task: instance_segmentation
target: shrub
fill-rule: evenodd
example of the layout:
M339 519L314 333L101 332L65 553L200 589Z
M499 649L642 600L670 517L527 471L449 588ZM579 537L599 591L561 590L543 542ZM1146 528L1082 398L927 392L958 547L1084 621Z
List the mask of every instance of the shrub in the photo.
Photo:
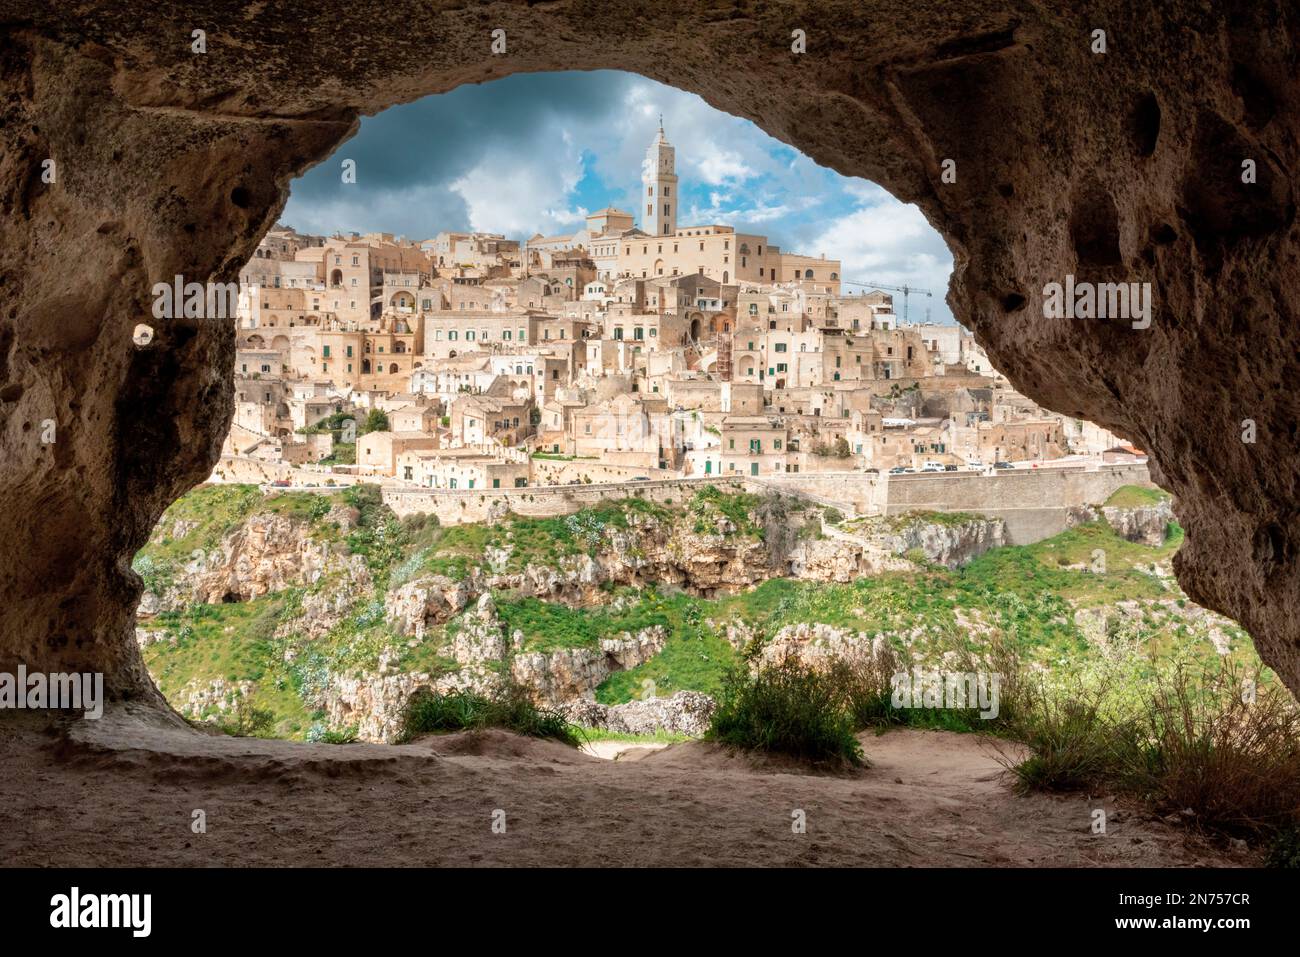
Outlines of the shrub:
M305 736L305 740L312 743L341 744L348 744L356 742L358 738L358 732L355 726L340 730L328 730L320 721L311 725Z
M1190 813L1189 821L1210 830L1273 837L1275 855L1290 856L1287 834L1300 825L1300 712L1285 690L1275 685L1260 687L1253 701L1243 700L1243 673L1233 664L1221 664L1195 678L1180 663L1169 674L1153 676L1139 694L1104 686L1084 695L1044 689L1025 700L1011 734L1032 748L1033 755L1012 767L1021 789L1064 790L1103 786L1140 799L1158 813Z
M818 764L863 766L866 762L854 732L854 723L841 686L832 673L805 665L797 657L788 656L781 661L752 670L743 664L728 673L706 737L732 747L781 754Z
M237 699L230 713L221 717L216 725L224 734L240 737L270 737L275 725L275 715L271 710L255 707L241 697Z
M1103 718L1099 701L1060 698L1042 689L1039 694L1030 696L1031 707L1017 722L1013 735L1034 752L1023 761L1011 765L1018 791L1064 791L1082 789L1101 782L1113 766L1113 756L1108 726Z
M1117 778L1122 789L1141 797L1163 812L1192 810L1197 824L1226 832L1263 833L1300 825L1300 713L1286 691L1275 685L1259 688L1252 702L1242 693L1244 674L1236 667L1224 666L1193 679L1183 667L1158 681L1144 712L1120 741Z
M421 690L412 695L404 713L399 741L406 742L421 734L499 728L530 737L554 739L574 747L580 744L579 735L561 712L538 707L524 689L512 681L490 696L466 690L444 693Z

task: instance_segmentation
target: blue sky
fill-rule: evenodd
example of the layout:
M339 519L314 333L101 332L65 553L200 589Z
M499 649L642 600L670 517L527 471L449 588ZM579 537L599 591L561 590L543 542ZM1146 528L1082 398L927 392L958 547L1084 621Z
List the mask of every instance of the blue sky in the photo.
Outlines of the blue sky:
M640 165L662 114L667 137L675 147L683 210L678 224L722 223L766 235L785 251L842 259L844 278L930 288L934 297L913 297L911 319L923 320L926 304L934 321L953 321L944 299L953 261L944 243L916 208L899 202L872 182L838 175L764 133L750 122L715 110L698 97L628 72L599 71L516 75L486 84L465 86L363 119L358 134L292 184L290 199L281 221L309 233L384 231L422 240L444 230L480 230L524 239L537 232L550 235L579 229L586 213L610 205L633 212L639 209ZM356 184L342 183L341 161L356 161Z

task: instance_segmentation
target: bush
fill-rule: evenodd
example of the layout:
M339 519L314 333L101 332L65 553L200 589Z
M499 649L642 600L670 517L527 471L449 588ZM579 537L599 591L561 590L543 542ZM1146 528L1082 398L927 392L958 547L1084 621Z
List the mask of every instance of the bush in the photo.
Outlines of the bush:
M421 734L499 728L530 737L554 739L574 747L581 743L578 734L561 712L538 707L520 685L508 683L490 697L469 691L438 693L422 690L412 696L404 713L399 742L406 742Z
M854 721L846 701L842 685L832 673L805 665L797 657L789 656L779 662L752 670L744 664L731 671L727 676L706 737L732 747L781 754L817 764L860 766L867 764L855 735Z
M365 420L357 431L358 436L380 431L390 431L390 421L385 411L378 408L370 410Z
M1195 680L1182 668L1158 682L1144 713L1119 740L1117 778L1121 788L1145 799L1159 812L1193 811L1196 824L1225 832L1262 834L1300 825L1300 713L1287 693L1278 686L1259 687L1254 701L1243 700L1243 674L1235 667L1222 667Z
M1082 789L1101 782L1113 766L1112 743L1097 700L1081 701L1060 699L1044 691L1038 696L1030 695L1031 708L1015 726L1013 736L1032 749L1032 756L1011 766L1018 790L1024 792L1035 790L1054 792Z
M275 725L275 715L271 710L254 707L241 696L236 701L230 713L218 719L217 726L224 734L240 737L270 737Z
M305 740L312 743L341 744L355 743L358 739L358 732L355 726L350 727L343 730L329 730L322 723L318 722L311 725L305 736Z
M1287 835L1300 825L1300 712L1285 690L1275 685L1259 688L1253 701L1243 700L1244 675L1235 665L1221 664L1195 678L1180 664L1170 674L1152 677L1135 708L1106 686L1086 696L1046 690L1025 699L1011 734L1029 746L1034 754L1012 767L1021 789L1060 790L1105 786L1140 800L1157 812L1186 814L1190 822L1209 830L1274 838L1273 855L1290 856Z

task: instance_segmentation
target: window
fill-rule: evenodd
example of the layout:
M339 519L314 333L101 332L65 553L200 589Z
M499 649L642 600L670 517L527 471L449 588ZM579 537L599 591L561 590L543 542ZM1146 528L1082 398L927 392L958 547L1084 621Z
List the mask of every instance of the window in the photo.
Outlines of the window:
M782 449L782 439L773 439L773 449L778 451Z
M349 358L353 357L354 353L353 346L349 344L346 348L346 356Z
M323 358L329 358L331 353L330 352L331 347L328 345L324 345L322 349L322 354Z
M500 479L495 477L492 481L492 488L496 489L500 487Z

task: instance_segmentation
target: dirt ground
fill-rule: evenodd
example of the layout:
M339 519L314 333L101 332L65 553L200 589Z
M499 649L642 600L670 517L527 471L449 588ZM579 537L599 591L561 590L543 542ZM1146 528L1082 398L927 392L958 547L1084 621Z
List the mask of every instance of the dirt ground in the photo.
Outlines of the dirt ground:
M611 762L560 745L496 732L429 737L409 745L313 745L205 735L153 711L118 709L99 721L57 726L40 714L0 713L0 862L10 865L335 866L537 865L669 866L1223 866L1255 864L1247 852L1227 851L1102 796L1018 796L1011 791L994 742L972 735L904 730L862 737L871 768L856 773L819 776L692 741ZM1094 807L1106 810L1106 834L1092 833ZM194 833L195 811L202 811L207 833Z

